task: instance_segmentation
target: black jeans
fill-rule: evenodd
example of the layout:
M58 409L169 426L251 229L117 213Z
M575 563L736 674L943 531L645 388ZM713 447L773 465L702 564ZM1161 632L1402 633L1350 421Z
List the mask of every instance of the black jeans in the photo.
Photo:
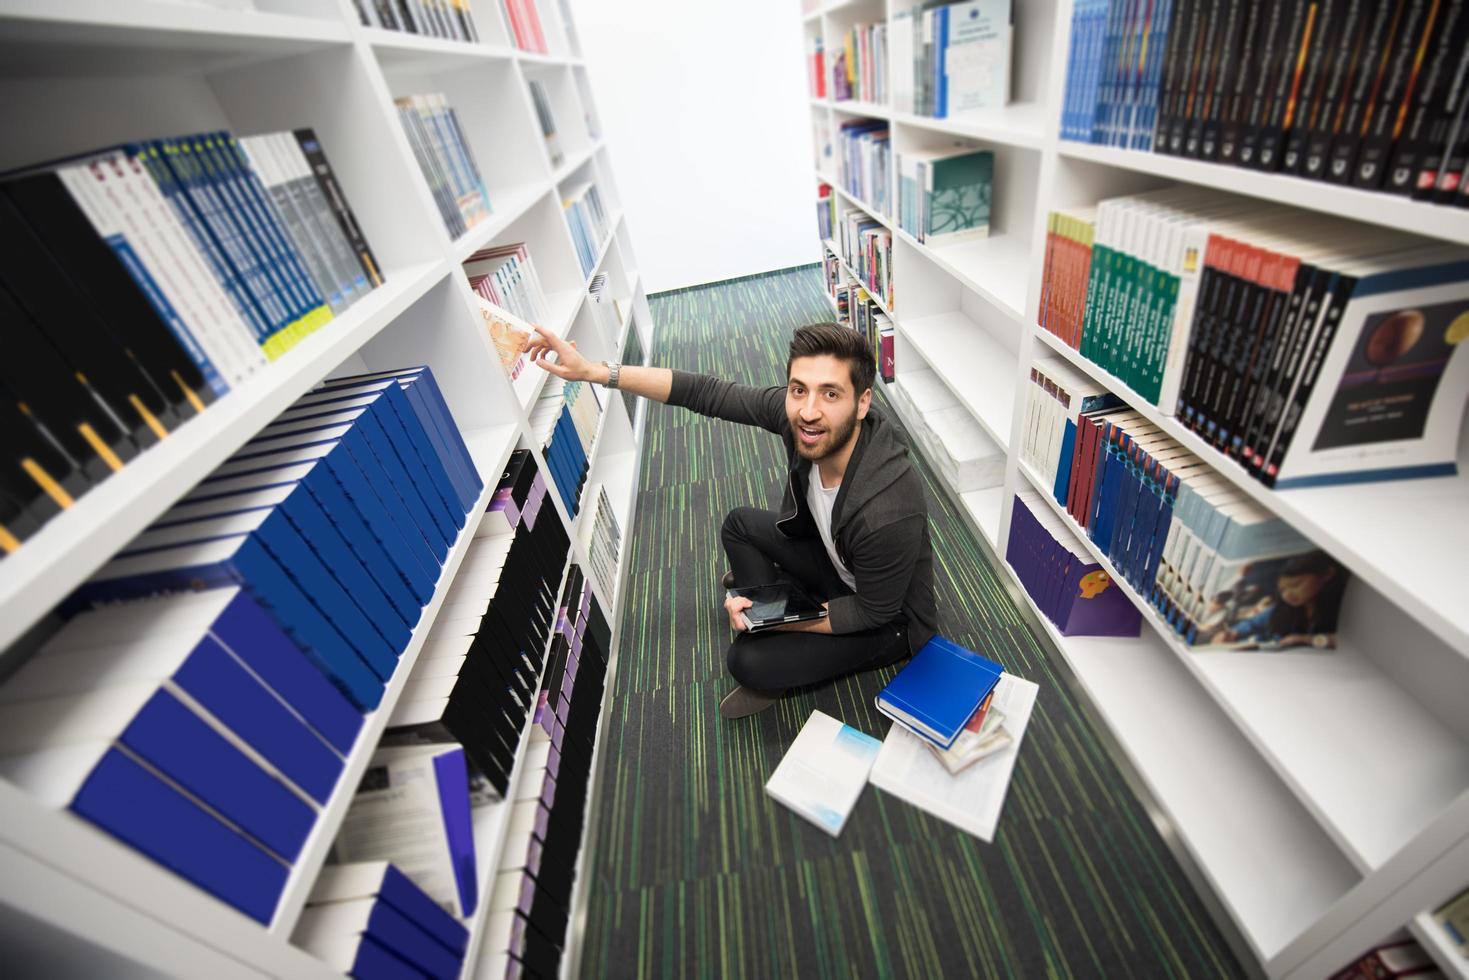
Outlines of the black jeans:
M890 664L909 654L905 623L895 622L874 629L841 635L773 630L752 634L740 632L726 651L729 673L742 685L759 690L776 690L817 683L856 671L874 669ZM728 513L720 535L738 588L785 580L795 582L820 601L851 594L834 567L820 538L789 538L775 527L776 512L743 506Z

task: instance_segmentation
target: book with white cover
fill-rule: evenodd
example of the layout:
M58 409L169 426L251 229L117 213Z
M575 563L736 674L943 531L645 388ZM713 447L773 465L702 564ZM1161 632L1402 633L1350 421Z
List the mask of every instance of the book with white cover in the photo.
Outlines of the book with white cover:
M881 744L874 738L820 711L814 711L766 784L766 793L834 837L840 834L851 811L865 786Z
M942 763L929 752L923 740L897 724L891 726L871 771L872 784L989 843L993 839L1008 786L1038 691L1036 684L1007 673L996 684L991 710L1000 710L1013 741L1007 748L953 776Z

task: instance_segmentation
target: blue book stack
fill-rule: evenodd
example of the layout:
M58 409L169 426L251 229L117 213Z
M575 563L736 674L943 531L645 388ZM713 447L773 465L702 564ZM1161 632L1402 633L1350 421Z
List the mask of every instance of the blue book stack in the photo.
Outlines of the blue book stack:
M1004 672L1003 667L940 636L935 636L916 653L911 660L877 696L876 705L880 711L916 734L943 749L949 748L974 712L994 688Z
M357 978L432 976L436 980L458 980L470 938L464 925L440 907L393 864L379 860L323 867L292 940L339 970Z
M270 921L287 876L338 781L362 721L361 715L307 660L244 590L229 588L154 599L87 612L72 619L0 689L0 772L49 804L74 811L262 923Z
M327 677L362 711L375 707L439 578L441 566L465 522L467 511L480 492L480 480L427 369L416 369L397 376L338 380L303 397L122 551L75 594L68 608L226 584L244 589Z
M580 494L589 470L590 455L600 419L602 408L592 387L579 382L562 384L547 384L531 417L532 431L547 432L543 442L543 450L553 483L569 515L573 517L578 513Z

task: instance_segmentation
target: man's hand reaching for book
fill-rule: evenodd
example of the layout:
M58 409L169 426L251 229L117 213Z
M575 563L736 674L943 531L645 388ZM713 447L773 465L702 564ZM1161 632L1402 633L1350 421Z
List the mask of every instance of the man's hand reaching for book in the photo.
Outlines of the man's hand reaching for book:
M587 381L603 384L607 382L609 370L605 364L588 360L576 349L577 343L565 341L541 325L534 325L534 333L530 338L526 350L532 361L551 374L568 381ZM549 358L550 354L556 355L554 361Z

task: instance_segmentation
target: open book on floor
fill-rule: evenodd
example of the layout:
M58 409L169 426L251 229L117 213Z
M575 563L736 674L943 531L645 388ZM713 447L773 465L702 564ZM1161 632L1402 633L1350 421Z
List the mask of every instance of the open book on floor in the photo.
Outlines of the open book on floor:
M873 785L985 841L993 841L1008 786L1038 691L1037 684L1008 674L997 683L989 711L1003 714L1003 726L1010 736L1010 744L952 775L925 741L898 724L892 725L870 773Z

